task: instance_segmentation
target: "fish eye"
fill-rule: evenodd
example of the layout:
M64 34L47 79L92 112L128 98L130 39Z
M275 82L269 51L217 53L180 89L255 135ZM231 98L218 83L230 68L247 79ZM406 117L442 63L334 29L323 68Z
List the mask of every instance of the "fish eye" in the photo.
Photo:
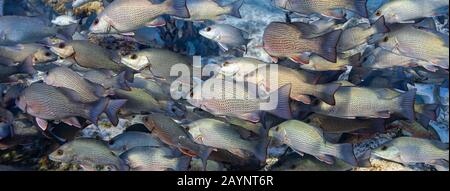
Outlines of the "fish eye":
M108 144L111 145L112 145L116 142L114 140L110 140Z
M278 131L279 131L280 127L278 126L276 126L275 130Z
M138 56L135 54L134 54L129 57L133 60L137 59Z
M50 52L46 52L45 55L46 57L50 57L51 55L51 53Z
M34 57L33 60L35 62L39 61L38 60L38 58Z
M94 20L93 24L96 25L99 23L99 19L98 18Z
M213 29L211 27L207 27L206 30L206 32L209 32Z
M64 43L60 43L58 47L61 49L65 48L66 45Z
M227 66L231 64L231 63L227 61L225 62L224 62L223 66Z
M388 42L389 38L390 37L385 37L383 40L383 42Z
M125 144L122 148L122 150L126 151L127 150L127 146Z
M64 154L64 151L60 149L58 149L56 153L56 154L60 156Z
M381 149L383 151L387 150L389 148L387 146L383 146Z
M375 15L377 16L381 16L381 11L377 11Z

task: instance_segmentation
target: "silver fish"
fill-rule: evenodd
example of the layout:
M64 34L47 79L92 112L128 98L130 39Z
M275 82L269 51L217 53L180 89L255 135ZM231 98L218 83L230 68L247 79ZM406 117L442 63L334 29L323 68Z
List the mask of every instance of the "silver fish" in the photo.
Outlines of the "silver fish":
M300 121L294 120L289 120L278 125L270 129L269 136L275 139L284 144L286 144L299 154L303 156L303 153L313 155L318 159L329 164L334 164L334 157L342 160L351 165L356 166L357 164L356 157L354 156L352 144L345 143L343 144L333 144L327 141L326 140L321 129L315 127Z
M448 14L449 1L445 0L403 0L399 1L391 1L387 2L380 7L370 18L373 22L374 21L383 16L385 17L387 23L408 23L415 22L415 20L423 18L431 17Z
M393 113L398 114L410 120L414 120L414 112L413 108L416 92L415 90L411 90L400 95L394 90L383 88L348 87L340 87L336 92L335 97L336 103L334 106L321 102L317 105L311 107L313 112L325 115L343 118L349 118L353 119L357 117L378 118L389 118Z
M223 50L227 51L231 49L236 49L246 51L247 47L247 44L252 40L244 38L246 35L244 31L233 26L226 24L216 24L206 27L206 28L199 31L199 34L209 39L216 41Z
M399 137L372 151L372 155L396 162L404 164L421 163L434 164L438 164L444 160L449 161L449 155L448 144L444 144L440 142L432 140L426 139L417 138L409 137Z
M237 0L227 5L221 5L216 2L218 1L210 0L188 0L186 5L190 13L190 17L184 20L194 21L217 20L222 19L222 16L227 15L233 16L241 19L241 15L239 11L245 0Z
M172 150L166 147L159 147L139 146L131 149L120 155L121 158L129 165L131 170L136 171L187 171L191 161L191 158L186 156L178 156L174 155Z
M12 45L30 43L34 43L47 37L53 36L57 34L57 29L52 27L47 26L43 21L38 18L21 16L2 16L0 19L0 45Z
M234 127L224 122L213 119L202 119L193 122L187 125L189 132L197 143L206 145L211 147L223 149L228 151L244 159L247 159L254 156L255 157L262 162L265 162L266 158L267 150L267 142L262 139L255 141L251 141L243 139L241 135L237 129L235 129L240 127Z
M178 16L184 18L189 18L189 11L186 6L186 0L165 0L164 2L160 3L150 0L115 0L104 9L98 16L89 29L93 33L125 33L134 31L146 25L146 23L150 23L159 16L166 14Z
M109 147L112 151L118 155L122 154L122 153L135 147L142 146L154 147L158 147L163 146L163 143L160 141L154 136L150 134L142 132L135 132L131 131L129 132L125 132L113 138L109 141Z
M63 145L49 155L49 159L54 161L68 163L72 163L80 165L87 170L96 170L100 166L104 166L108 167L112 170L124 171L129 169L127 165L120 158L116 156L112 153L104 142L94 139L83 138L79 138L74 140Z
M383 40L377 44L383 48L398 54L427 61L431 65L445 69L449 69L449 43L448 36L424 29L417 28L412 25L406 25L398 25L392 28L391 32L385 34Z

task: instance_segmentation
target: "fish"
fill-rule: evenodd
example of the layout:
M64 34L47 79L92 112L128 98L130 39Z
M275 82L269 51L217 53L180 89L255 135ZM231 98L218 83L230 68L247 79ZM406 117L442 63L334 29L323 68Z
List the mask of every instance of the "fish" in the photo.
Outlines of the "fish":
M126 71L120 73L120 74L113 76L115 75L108 73L110 72L106 72L99 70L90 70L86 72L81 74L83 78L93 83L98 84L102 86L106 89L116 89L131 90L128 80L124 78L126 78Z
M449 68L449 44L448 37L425 29L419 29L411 25L405 24L407 25L401 25L394 28L388 34L387 32L379 43L378 41L378 46L395 53L410 57L415 58L429 62L431 66L447 69Z
M0 45L13 46L19 44L35 43L36 42L42 40L47 37L55 36L58 31L56 28L47 26L42 20L36 17L16 16L4 16L0 17Z
M370 36L382 33L386 33L389 32L389 28L385 25L384 18L385 17L381 17L374 23L370 26L366 24L361 24L357 26L350 28L347 29L343 31L341 36L337 45L337 51L342 53L356 48L361 45L368 42Z
M231 49L237 49L246 52L247 48L247 44L252 40L250 39L246 39L245 35L248 35L244 31L231 25L225 24L216 24L207 27L199 31L199 34L206 38L216 41L223 50L227 51Z
M201 85L195 87L192 91L190 97L188 97L188 102L194 106L202 109L217 116L227 116L236 117L253 122L259 122L261 111L269 112L284 119L290 119L292 116L289 104L289 94L291 90L291 86L289 83L270 93L270 97L279 99L278 100L274 108L260 107L264 104L268 104L269 99L259 95L255 84L236 83L230 80L217 78L213 78L206 81ZM220 87L215 87L216 84ZM256 87L254 88L248 88L250 87Z
M353 12L358 16L363 17L367 17L368 13L366 7L367 0L338 0L334 1L322 0L311 1L307 0L272 0L272 3L277 7L290 11L304 15L308 15L308 16L316 14L320 14L325 16L334 18L339 19L345 18L346 15Z
M339 71L346 70L348 65L349 66L355 65L360 62L360 56L361 55L357 54L347 58L343 58L340 56L338 56L336 62L334 63L327 60L322 57L316 55L312 55L309 59L309 64L302 65L298 65L303 69L313 71Z
M237 57L239 58L235 58L229 59L221 63L219 72L225 76L226 77L232 77L239 81L245 80L245 76L249 74L254 71L260 67L262 67L268 65L268 63L262 61L254 58L246 57Z
M147 113L154 112L163 112L163 109L161 104L150 94L146 91L142 89L135 88L131 88L131 91L128 91L120 89L115 89L114 92L114 97L118 99L124 99L128 101L125 104L122 109L125 113L126 112L133 114Z
M4 95L2 100L0 100L1 101L2 101L4 106L6 106L6 107L14 104L17 97L19 97L21 92L27 87L27 85L22 83L18 83L18 84L13 85L9 87Z
M61 87L73 90L80 96L81 102L85 103L89 103L97 101L101 98L112 94L114 92L108 92L103 86L96 84L90 82L90 81L86 80L74 71L66 67L62 66L63 67L57 67L52 69L48 71L47 75L44 79L44 83L56 87Z
M322 129L324 133L354 133L358 134L358 132L361 132L367 135L366 131L370 131L372 129L376 132L384 132L385 120L381 119L346 119L328 116L313 114L307 118L310 119L311 123L318 127Z
M131 171L187 171L190 165L191 157L185 156L178 156L174 155L172 150L166 147L137 146L127 151L120 155L120 158L124 160L130 167Z
M206 171L226 171L226 170L223 164L220 163L212 160L208 160ZM189 171L202 171L202 165L201 160L194 158L192 158L191 161L189 169Z
M388 50L379 47L374 50L368 55L364 58L361 64L362 67L373 69L383 69L397 67L397 66L402 67L409 67L422 66L429 71L436 72L438 68L426 61L415 58L410 57L394 53Z
M74 0L72 3L72 8L77 8L82 6L95 0Z
M31 75L36 73L36 71L33 67L33 63L31 62L24 62L22 63L17 65L9 66L5 66L0 64L0 82L7 79L11 76L17 74L29 74Z
M136 78L135 78L133 82L127 82L127 85L132 86L130 87L141 89L146 91L153 96L156 100L160 101L169 100L171 99L170 94L166 88L155 81L151 80L147 80L143 78L138 77Z
M399 137L394 139L379 147L372 151L372 156L381 158L403 164L425 163L433 165L445 163L449 164L448 163L449 155L448 144L445 144L438 141L426 139L410 137Z
M0 46L0 57L6 59L10 60L15 63L22 62L24 62L27 58L32 57L31 60L32 60L34 64L45 63L49 62L56 61L57 57L56 55L49 50L43 46L38 44L20 44L22 45L8 46Z
M331 62L336 62L337 53L336 49L342 30L337 30L316 38L310 39L303 38L306 34L302 31L298 29L296 25L287 23L277 22L271 22L266 28L263 35L263 49L272 57L274 62L277 62L278 58L288 58L297 63L305 64L309 64L309 55L316 54Z
M45 120L61 120L73 126L81 127L80 123L73 117L82 117L88 120L94 124L97 124L99 115L106 111L111 121L117 121L117 112L125 102L124 100L117 100L113 102L106 98L101 99L95 103L86 104L81 102L78 94L72 90L63 88L58 88L47 85L43 83L34 83L21 92L20 96L16 100L16 105L24 112L35 117L38 125L41 129L46 130L48 126L48 122Z
M159 139L149 133L139 132L129 131L118 135L110 140L108 143L109 148L118 156L130 149L141 146L150 147L159 147L164 146L162 142L158 140Z
M108 147L104 142L95 139L83 138L78 138L70 142L64 144L54 151L48 156L50 160L58 162L71 163L81 165L84 169L94 171L92 170L96 170L100 166L110 167L110 170L125 171L129 169L125 162L111 152Z
M308 95L314 96L327 103L334 105L335 101L334 94L339 89L340 85L339 83L317 84L312 84L307 82L308 76L293 69L286 67L278 65L274 67L267 65L265 67L261 67L257 70L252 72L246 76L246 80L257 83L263 86L266 90L270 92L273 88L271 82L273 79L277 86L274 87L281 87L286 85L291 84L290 98L294 100L309 104L312 102ZM276 75L279 78L274 79Z
M8 110L4 109L0 107L0 140L10 137L13 137L14 135L14 128L12 125L14 118L13 114Z
M301 155L309 154L326 163L331 165L335 163L334 157L340 159L349 164L353 166L357 166L357 161L355 156L353 152L353 145L348 143L338 144L333 144L324 139L323 131L319 128L310 125L301 121L295 120L288 120L276 126L272 127L269 131L269 137L270 137L282 143L287 145L296 152Z
M342 118L354 119L358 117L367 118L390 118L392 114L397 114L409 120L414 120L414 105L416 93L416 89L413 89L400 95L392 95L395 90L384 88L347 87L341 87L336 91L335 96L336 103L334 106L321 102L316 105L312 106L311 111L320 114Z
M265 163L266 159L268 141L262 138L259 140L252 141L243 139L239 130L224 122L213 119L204 118L193 122L185 126L189 129L189 132L197 143L209 146L214 148L218 148L226 150L244 159L255 157L262 163Z
M271 166L271 171L348 171L353 169L354 167L350 165L339 159L335 159L335 163L331 165L326 163L324 163L314 157L310 155L299 156L298 154L294 153L283 157L279 160L275 164Z
M370 20L374 21L383 16L385 17L387 23L413 23L419 19L432 17L449 14L448 13L449 2L445 0L403 0L399 1L390 1L385 3L375 11L373 15L370 16Z
M237 0L227 5L219 5L218 1L212 0L189 0L185 2L190 15L190 18L182 18L180 19L191 21L222 20L224 15L232 16L238 18L242 18L240 13L240 9L244 3L244 0Z
M190 156L197 156L202 159L204 169L206 168L209 155L215 150L207 146L196 143L185 129L174 121L173 119L163 114L158 113L154 113L144 117L143 121L148 130L157 137L164 143L173 147L177 148L184 154Z
M107 6L98 16L88 30L92 33L125 33L132 32L144 26L158 17L165 14L177 16L183 18L189 18L190 16L189 11L186 6L186 0L165 0L164 2L160 3L154 0L116 0Z
M134 39L140 44L151 46L162 47L166 45L166 43L163 39L162 33L160 29L155 27L142 27L134 32Z
M52 20L51 23L52 23L59 26L66 26L74 24L76 24L80 21L78 20L74 17L70 15L61 15L57 17Z
M175 65L180 64L184 64L190 66L192 65L192 61L188 57L183 55L166 49L161 49L154 48L150 49L145 49L122 57L121 60L122 63L131 68L138 71L142 71L143 69L150 68L151 77L155 78L164 79L175 78L170 75L170 69Z
M53 46L49 49L61 57L66 59L68 58L72 58L76 64L82 67L92 69L100 69L111 70L117 73L130 70L124 65L120 63L119 58L120 56L116 53L114 53L96 44L91 43L88 41L79 40L75 40L67 43L63 42Z

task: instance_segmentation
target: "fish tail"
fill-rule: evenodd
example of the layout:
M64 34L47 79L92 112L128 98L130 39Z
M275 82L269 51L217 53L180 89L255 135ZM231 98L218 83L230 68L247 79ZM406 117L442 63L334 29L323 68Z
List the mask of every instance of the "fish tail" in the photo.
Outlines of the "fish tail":
M289 100L290 100L291 84L288 84L283 86L276 91L272 92L270 97L274 97L278 96L278 100L277 107L273 110L269 111L269 113L271 113L281 118L286 119L291 119L292 117ZM274 94L278 94L279 95L274 95Z
M193 158L186 156L182 156L179 160L177 164L177 169L179 169L183 171L188 170L190 166L191 160Z
M270 140L268 135L269 133L269 129L271 128L261 128L259 129L260 137L258 144L256 146L256 150L255 154L258 159L259 160L264 163L265 163L267 155L267 151Z
M95 125L97 125L98 119L98 118L103 112L107 106L108 104L109 99L107 98L103 98L94 103L94 104L89 111L89 121L90 121Z
M203 169L205 171L207 167L207 162L210 155L214 150L213 148L202 145L203 147L200 151L198 155L202 161Z
M186 4L187 3L186 0L166 0L164 3L168 6L170 10L170 14L171 14L178 17L185 18L189 18L190 16L190 14Z
M33 60L32 56L29 56L28 58L19 65L16 67L18 67L18 71L29 74L33 74L37 72L36 71L33 67Z
M354 154L353 149L353 145L349 143L346 143L342 144L336 144L335 147L335 152L336 152L334 156L353 166L357 166L358 164L358 162Z
M119 120L117 114L119 110L127 101L128 100L122 99L119 99L115 100L109 100L109 101L105 110L106 115L107 113L108 118L113 125L116 126L118 125Z
M129 82L134 82L134 74L137 72L133 70L128 68L129 69L126 69L123 73L123 79Z
M124 160L119 157L117 157L119 161L119 166L117 167L118 169L116 170L121 171L129 171L130 167L128 165L125 160Z
M314 96L315 96L326 103L331 105L335 105L335 99L334 95L341 85L342 84L336 83L332 83L330 84L321 84L315 85L314 94L313 92Z
M388 27L385 24L385 20L384 16L383 16L379 18L373 25L374 28L377 33L386 33L390 31Z
M337 45L339 41L340 37L342 33L342 30L337 30L317 38L320 38L321 44L320 48L316 53L327 60L331 62L336 63L337 59Z
M449 161L449 150L445 150L444 153L444 160Z
M354 5L355 9L360 16L367 18L368 16L368 12L366 4L367 4L367 0L355 0L355 1Z
M416 91L417 90L413 89L395 98L394 99L395 103L398 105L394 104L397 107L393 108L396 109L397 113L411 121L415 120L414 105L416 93Z
M240 13L240 9L244 3L244 0L238 0L234 2L227 6L230 7L230 12L227 14L238 18L242 18L242 17Z
M131 89L128 83L127 84L127 80L126 78L127 72L125 71L119 74L118 75L117 82L116 86L120 89L127 90L127 91L131 91ZM134 79L133 80L134 82Z

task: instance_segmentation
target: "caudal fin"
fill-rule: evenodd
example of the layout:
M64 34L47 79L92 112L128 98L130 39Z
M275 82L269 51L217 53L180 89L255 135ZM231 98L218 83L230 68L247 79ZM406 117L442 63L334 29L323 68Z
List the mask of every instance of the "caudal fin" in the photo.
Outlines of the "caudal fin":
M415 121L414 105L416 93L416 89L413 89L395 98L394 99L395 103L397 103L396 108L395 107L397 114L398 114L406 118L411 121Z
M371 26L375 29L376 33L386 33L390 31L388 27L385 24L385 20L384 16L381 17Z
M128 81L126 76L127 74L127 72L125 71L119 74L118 75L116 81L115 88L117 88L122 89L127 91L131 91L131 89L128 83L126 82ZM134 82L134 79L133 80Z
M269 111L269 113L271 113L281 118L286 119L291 119L292 117L291 109L290 108L290 104L289 99L290 101L291 84L288 84L283 86L276 91L271 93L271 94L270 98L277 97L278 97L278 101L276 109ZM277 94L279 95L274 95Z
M237 0L236 2L232 3L229 5L227 6L230 7L230 12L227 14L238 18L242 18L242 17L240 13L240 9L244 3L244 0Z
M259 140L257 144L256 145L256 150L255 154L257 159L262 163L265 163L266 161L267 155L267 151L270 140L268 135L269 133L269 129L271 128L260 128L259 131Z
M17 66L19 71L23 73L31 74L35 74L36 72L36 71L33 67L33 60L32 56L29 56L28 58L19 65Z
M177 165L177 169L181 169L179 170L184 171L190 170L189 169L191 161L192 158L187 156L183 156L179 158Z
M321 48L316 53L327 60L331 62L336 63L337 59L337 50L336 50L340 37L342 33L342 30L337 30L332 32L331 32L319 37L321 42Z
M202 145L202 147L198 155L198 156L202 161L203 166L203 170L206 170L207 166L207 162L210 155L213 150L214 152L214 149L213 148Z
M353 145L349 143L345 143L343 144L336 144L335 148L336 150L335 157L340 159L349 164L353 166L357 166L358 164L358 162L354 154L353 149Z
M96 104L89 110L89 121L97 126L98 118L103 112L107 106L108 104L109 99L107 98L103 98L94 103Z
M368 16L368 12L366 4L367 4L367 0L355 0L354 5L355 11L361 16L367 18Z
M186 0L166 0L166 2L165 2L170 8L171 9L170 14L171 14L177 17L184 18L189 18L190 16L190 14L186 4Z
M122 99L119 99L115 100L111 100L109 101L105 110L105 112L108 117L108 118L113 125L116 126L118 125L119 120L117 114L119 110L127 101L127 100Z
M341 85L342 84L337 83L334 83L330 84L321 84L315 85L315 87L314 96L318 98L326 103L330 105L335 105L335 99L334 95Z

